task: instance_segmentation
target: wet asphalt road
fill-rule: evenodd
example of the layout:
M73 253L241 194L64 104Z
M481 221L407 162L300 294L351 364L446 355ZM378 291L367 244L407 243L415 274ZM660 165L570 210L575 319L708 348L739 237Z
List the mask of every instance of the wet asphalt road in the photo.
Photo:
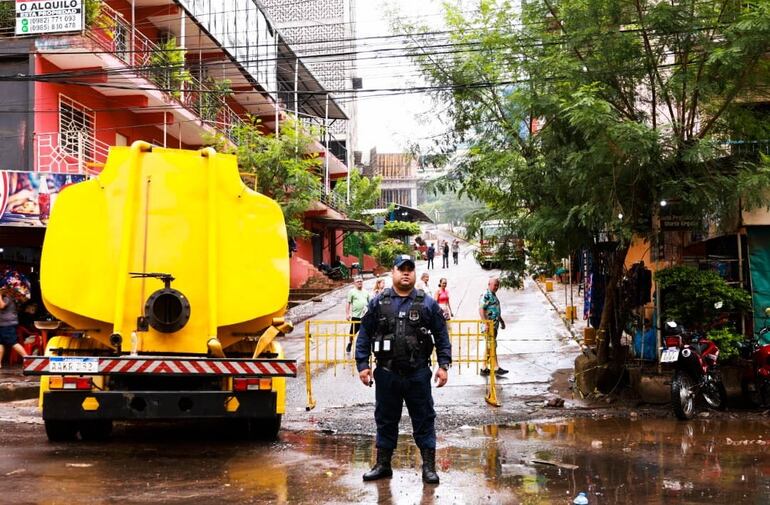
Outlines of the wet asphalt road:
M438 487L424 486L419 477L420 456L411 439L408 418L404 411L401 440L394 459L394 479L364 484L360 477L374 462L373 390L361 385L351 368L321 371L314 376L313 387L318 406L307 412L303 376L289 383L287 410L278 442L247 442L229 438L229 425L165 423L146 425L119 424L108 443L48 444L33 400L0 404L0 504L36 504L259 503L296 504L377 503L386 504L443 503L568 504L580 490L588 492L590 504L619 503L710 503L749 504L770 503L770 421L760 415L748 421L733 413L681 424L658 408L651 415L610 417L610 410L590 410L570 397L566 379L579 347L569 340L561 321L533 283L522 290L500 292L507 328L501 332L498 350L502 366L512 371L499 384L500 407L491 407L483 400L486 383L473 367L451 370L449 385L435 392L439 431L438 467L442 481ZM441 276L447 276L457 318L477 318L477 302L490 273L480 270L470 255L463 257L461 268L431 271L432 288ZM301 357L304 349L300 330L284 340L288 355ZM566 400L565 409L542 409L545 398L558 395ZM336 320L344 315L343 304L317 317Z

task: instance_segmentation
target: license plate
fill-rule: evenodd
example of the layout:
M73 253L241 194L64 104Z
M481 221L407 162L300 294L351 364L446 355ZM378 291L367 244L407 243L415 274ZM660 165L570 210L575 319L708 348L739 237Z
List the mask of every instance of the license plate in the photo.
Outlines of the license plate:
M82 374L93 373L98 373L99 369L99 362L98 358L90 357L51 357L49 360L49 364L48 369L49 373L78 373Z
M661 355L660 362L663 363L673 362L677 361L679 354L679 349L673 348L675 349L667 349L663 351Z

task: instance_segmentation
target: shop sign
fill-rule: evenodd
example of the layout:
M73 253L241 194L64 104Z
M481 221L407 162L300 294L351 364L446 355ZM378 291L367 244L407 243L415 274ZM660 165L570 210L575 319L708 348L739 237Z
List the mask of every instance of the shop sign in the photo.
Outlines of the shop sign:
M0 171L0 226L43 227L47 225L51 210L54 205L59 192L67 186L85 180L85 175L58 174L18 171Z
M16 0L15 5L16 18L15 35L45 34L67 32L75 32L82 31L84 15L83 0L49 0L45 1L35 0Z
M660 216L660 222L661 230L665 231L684 230L691 230L700 228L702 225L701 220L696 218L675 213L666 215L665 214Z

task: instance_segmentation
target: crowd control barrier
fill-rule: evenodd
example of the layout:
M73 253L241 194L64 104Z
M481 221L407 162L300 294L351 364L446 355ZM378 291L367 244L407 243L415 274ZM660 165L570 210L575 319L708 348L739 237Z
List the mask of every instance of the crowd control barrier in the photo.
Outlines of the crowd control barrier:
M306 411L315 408L316 402L313 396L312 385L313 377L330 370L336 377L339 370L358 381L355 360L355 335L351 334L351 322L342 320L307 320L305 324L305 368L307 399ZM452 348L452 370L459 374L470 373L477 375L482 368L497 369L497 361L495 339L492 322L482 320L449 320L447 326ZM500 406L497 395L495 374L491 373L486 379L485 401L494 406ZM346 348L352 337L353 341L351 352L346 352ZM436 365L435 352L431 362Z

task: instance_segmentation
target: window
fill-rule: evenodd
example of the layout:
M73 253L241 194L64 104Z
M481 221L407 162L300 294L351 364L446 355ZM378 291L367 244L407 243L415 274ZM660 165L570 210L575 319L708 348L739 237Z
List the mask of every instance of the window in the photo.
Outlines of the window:
M60 141L60 147L63 152L73 155L80 155L88 156L92 154L95 138L95 119L93 111L79 103L63 95L60 95L59 115Z

